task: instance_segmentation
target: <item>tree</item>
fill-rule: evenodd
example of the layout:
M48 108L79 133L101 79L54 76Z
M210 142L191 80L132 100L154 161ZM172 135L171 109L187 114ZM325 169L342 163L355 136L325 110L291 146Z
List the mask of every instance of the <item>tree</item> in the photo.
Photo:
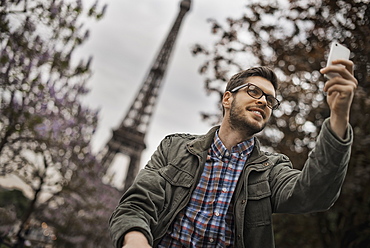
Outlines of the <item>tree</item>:
M105 171L101 164L91 155L84 160L86 166L76 171L73 175L70 182L63 189L41 205L36 213L37 217L56 229L55 234L57 238L54 243L54 247L107 247L111 242L110 238L107 232L108 228L108 220L122 193L116 189L102 183L102 178Z
M319 69L326 65L325 58L330 42L334 39L347 46L352 52L351 58L356 66L355 74L359 85L352 108L350 121L353 127L355 135L348 175L339 200L329 212L304 216L275 216L275 234L278 247L364 247L370 243L370 187L367 183L370 175L370 169L364 162L370 160L370 155L366 150L370 143L370 104L369 100L370 84L369 61L370 47L366 41L370 29L369 20L370 12L368 0L333 1L335 0L309 1L271 1L256 1L247 4L244 15L239 18L228 18L226 23L222 24L215 20L210 20L212 27L212 33L218 37L215 46L209 49L197 43L192 50L195 55L204 55L206 59L199 72L204 75L207 92L222 95L224 85L231 74L254 65L264 65L274 68L281 80L279 96L282 101L280 110L274 112L269 126L260 137L262 143L272 145L273 149L289 156L296 167L301 168L310 149L314 147L314 142L324 118L330 116L322 90L326 79L319 73ZM203 113L204 119L216 122L220 113Z
M20 190L13 189L15 190L7 190L0 188L0 233L9 233L13 226L16 221L21 218L22 214L26 209L29 204L30 200L24 196ZM9 237L5 237L3 241L3 237L0 237L0 244L5 243L10 243Z
M77 64L72 59L74 50L85 42L89 33L80 20L85 16L97 19L102 18L106 7L99 8L97 2L86 8L81 1L59 0L26 0L10 1L0 0L0 119L0 176L15 175L27 185L33 196L26 209L18 220L18 228L15 233L17 245L22 246L24 238L24 231L32 215L37 213L39 218L44 218L37 209L44 199L54 200L54 196L65 194L72 178L76 177L77 172L91 169L95 159L91 154L90 141L97 124L97 111L89 109L81 104L80 100L88 91L85 85L91 74L90 68L91 58L86 61L82 60ZM2 232L1 236L11 235Z

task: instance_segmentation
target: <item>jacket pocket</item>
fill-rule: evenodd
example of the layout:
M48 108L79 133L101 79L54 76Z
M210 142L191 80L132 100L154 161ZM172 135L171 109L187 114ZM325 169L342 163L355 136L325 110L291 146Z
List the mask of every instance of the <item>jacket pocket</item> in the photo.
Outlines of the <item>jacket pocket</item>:
M163 208L158 212L159 220L163 223L169 223L169 221L183 203L185 198L190 195L190 189L194 182L194 176L188 172L172 164L168 164L168 165L159 169L158 173L164 178L165 182L164 189L165 193L163 201L164 201Z
M246 212L245 219L247 227L254 227L266 225L270 225L271 223L272 214L271 199L270 200L271 192L270 187L268 181L262 181L252 184L248 185L248 199L246 207Z
M192 175L188 172L174 165L170 164L164 167L163 167L159 170L159 174L168 182L173 186L177 186L182 187L189 188L193 185L194 181L194 176Z

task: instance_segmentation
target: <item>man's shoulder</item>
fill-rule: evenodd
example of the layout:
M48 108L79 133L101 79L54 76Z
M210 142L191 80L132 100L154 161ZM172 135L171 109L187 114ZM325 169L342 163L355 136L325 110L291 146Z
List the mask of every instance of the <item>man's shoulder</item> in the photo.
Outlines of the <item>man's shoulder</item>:
M191 140L195 139L200 136L202 135L191 134L189 133L172 133L174 134L170 134L166 136L165 135L165 139L182 139Z
M281 153L273 152L263 151L264 155L268 157L270 160L277 161L290 161L289 157L286 155Z

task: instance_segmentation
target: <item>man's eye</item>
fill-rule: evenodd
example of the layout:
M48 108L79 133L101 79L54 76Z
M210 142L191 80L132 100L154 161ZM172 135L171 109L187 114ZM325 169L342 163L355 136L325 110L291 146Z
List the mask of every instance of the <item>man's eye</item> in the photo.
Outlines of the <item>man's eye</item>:
M266 99L269 104L273 105L275 103L275 99L274 99L271 97L267 97L267 99Z
M261 92L257 89L250 89L247 91L251 94L255 95L259 95L260 93Z

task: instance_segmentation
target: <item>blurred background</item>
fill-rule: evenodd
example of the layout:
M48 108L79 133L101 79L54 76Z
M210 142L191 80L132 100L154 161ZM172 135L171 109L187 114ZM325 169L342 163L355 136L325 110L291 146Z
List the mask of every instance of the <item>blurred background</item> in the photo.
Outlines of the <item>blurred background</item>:
M102 166L99 155L123 120L179 12L180 1L158 0L117 1L22 0L18 1L2 1L0 7L0 241L0 247L111 247L107 221L121 195L129 158L119 153L109 168ZM369 183L370 105L369 21L369 0L337 1L289 0L241 1L204 0L192 2L191 9L184 18L166 72L145 140L146 147L141 158L140 167L144 166L162 138L171 133L181 132L202 134L219 121L221 113L218 101L229 77L240 70L257 65L272 66L281 80L279 95L282 105L274 114L269 126L259 137L266 149L283 153L289 156L296 168L302 168L323 121L330 114L322 90L325 80L319 71L325 65L330 43L336 40L348 47L356 67L355 74L359 82L351 114L351 122L355 135L350 164L342 193L336 204L328 212L302 215L274 215L276 247L370 247L370 187Z

